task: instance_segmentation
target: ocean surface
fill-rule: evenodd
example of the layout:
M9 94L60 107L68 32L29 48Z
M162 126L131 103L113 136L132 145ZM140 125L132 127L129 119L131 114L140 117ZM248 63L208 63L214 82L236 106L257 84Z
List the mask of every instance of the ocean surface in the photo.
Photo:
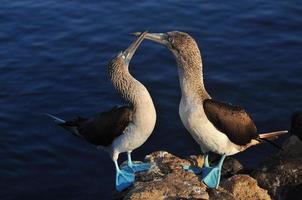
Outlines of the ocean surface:
M206 87L213 98L245 107L257 124L259 132L264 132L289 128L291 112L302 109L302 2L298 0L283 1L263 0L233 0L228 3L219 1L181 1L177 0L159 1L107 1L93 0L89 1L73 0L1 0L0 11L0 177L0 200L35 199L51 200L56 199L91 200L110 199L114 191L115 172L113 163L105 152L98 150L93 146L73 136L57 126L42 113L47 112L52 113L66 119L81 115L89 116L99 111L103 111L123 102L114 90L108 78L106 65L111 58L124 49L135 39L129 33L138 31L163 32L178 30L187 32L195 38L202 52ZM147 87L154 100L158 115L156 128L147 142L133 153L134 160L142 160L147 153L159 150L165 150L182 157L200 153L200 149L183 126L178 115L178 106L180 99L180 91L176 66L173 56L167 49L150 41L144 41L130 64L130 72ZM235 156L248 168L255 168L259 162L277 152L275 148L265 144ZM119 162L126 160L123 154Z

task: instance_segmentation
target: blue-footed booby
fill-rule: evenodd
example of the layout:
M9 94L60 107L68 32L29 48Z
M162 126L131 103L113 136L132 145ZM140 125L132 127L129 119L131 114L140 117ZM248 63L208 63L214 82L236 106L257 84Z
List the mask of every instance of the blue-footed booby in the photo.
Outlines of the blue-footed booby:
M147 170L152 166L148 163L134 163L131 159L131 152L142 145L148 138L151 134L155 126L156 118L156 113L151 96L145 86L134 78L129 72L129 63L135 52L143 40L146 34L146 31L124 51L115 56L108 65L108 70L111 81L114 87L124 100L130 104L127 105L115 107L108 111L99 113L94 117L90 118L85 118L79 117L69 121L66 121L52 115L48 114L47 115L54 119L58 125L66 129L75 135L103 149L109 153L115 165L116 171L116 189L120 191L130 186L133 182L135 178L134 172ZM118 161L119 154L127 151L128 159L127 166L124 168L119 168Z
M175 31L166 33L147 33L145 38L161 44L167 47L173 54L177 62L181 93L181 99L179 107L179 112L182 123L198 144L205 155L205 160L203 168L201 169L203 182L210 188L217 188L219 185L222 164L226 156L235 154L241 152L249 147L260 143L264 140L275 138L282 134L287 133L287 131L279 131L263 134L258 134L257 129L253 121L247 112L241 107L222 102L212 99L205 88L204 84L202 68L202 58L197 43L189 34L181 32ZM208 160L208 152L213 152L222 155L218 165L214 167L210 166ZM137 35L140 33L133 33Z

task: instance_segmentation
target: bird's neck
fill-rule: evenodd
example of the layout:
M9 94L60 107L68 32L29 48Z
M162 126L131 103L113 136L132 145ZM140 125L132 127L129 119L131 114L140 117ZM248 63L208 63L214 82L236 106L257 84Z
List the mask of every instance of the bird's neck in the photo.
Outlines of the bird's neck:
M192 54L183 56L176 56L180 85L183 99L199 99L203 100L209 98L210 98L205 88L204 84L202 66L202 62L200 54L198 49L197 53Z
M151 133L154 128L156 119L156 111L151 97L147 89L129 73L128 69L120 69L114 70L110 74L111 80L115 88L118 92L132 107L134 111L133 119L132 120L133 124L137 127L142 127L141 134L147 133L147 135Z
M154 107L153 104L151 97L149 93L146 88L129 73L128 69L124 68L119 68L114 70L110 73L110 77L114 87L118 92L124 99L126 101L133 106L134 109L138 111L139 110L143 107L147 108L150 107L150 109Z

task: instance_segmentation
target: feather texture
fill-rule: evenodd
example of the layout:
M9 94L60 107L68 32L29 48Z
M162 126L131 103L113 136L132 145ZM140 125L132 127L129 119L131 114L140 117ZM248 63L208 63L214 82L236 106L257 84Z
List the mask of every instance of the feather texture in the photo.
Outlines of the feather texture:
M116 138L122 134L124 130L132 120L133 112L132 108L128 106L124 106L120 107L115 107L110 110L106 112L102 112L92 118L88 118L88 119L80 117L74 119L60 124L59 125L67 129L71 127L76 127L79 135L89 142L95 145L105 146L109 146L113 141Z
M204 110L207 117L210 121L218 130L227 135L228 138L234 143L238 145L244 145L248 143L253 139L258 138L257 129L254 123L251 118L244 109L238 106L234 106L229 104L220 102L211 99L207 99L203 101Z

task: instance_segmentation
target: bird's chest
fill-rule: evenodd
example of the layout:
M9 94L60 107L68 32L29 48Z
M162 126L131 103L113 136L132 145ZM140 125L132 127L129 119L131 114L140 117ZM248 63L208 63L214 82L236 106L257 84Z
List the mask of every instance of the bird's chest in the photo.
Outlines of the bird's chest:
M206 116L203 110L203 106L198 104L190 103L183 101L181 101L179 108L179 114L182 122L188 131L193 135L194 133L202 131L201 129L206 128L207 121Z
M202 150L202 151L206 152L208 151L221 152L219 151L215 151L222 147L226 143L226 139L220 132L216 130L214 126L210 123L205 114L202 105L193 105L189 103L187 103L181 102L180 104L179 111L180 117L184 125L188 131L194 139L200 146Z
M135 149L142 145L148 138L151 134L154 128L156 120L156 113L153 104L151 105L146 103L143 108L139 107L137 108L132 122L127 126L123 132L123 134L116 139L114 143L114 148L118 149L121 152L123 152Z

